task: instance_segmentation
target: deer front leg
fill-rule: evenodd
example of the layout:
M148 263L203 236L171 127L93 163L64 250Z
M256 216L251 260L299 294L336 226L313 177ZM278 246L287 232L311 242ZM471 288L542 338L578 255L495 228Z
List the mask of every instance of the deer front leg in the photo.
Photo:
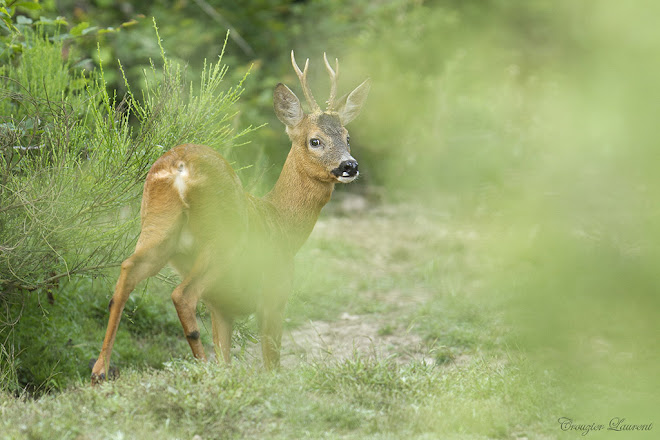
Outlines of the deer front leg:
M231 343L233 320L227 317L213 309L211 309L213 340L216 352L218 363L220 363L219 355L221 354L224 361L228 366L231 362Z
M267 370L278 369L280 362L280 354L282 330L283 320L284 316L285 302L274 304L268 304L262 307L258 314L259 318L261 343L264 365Z

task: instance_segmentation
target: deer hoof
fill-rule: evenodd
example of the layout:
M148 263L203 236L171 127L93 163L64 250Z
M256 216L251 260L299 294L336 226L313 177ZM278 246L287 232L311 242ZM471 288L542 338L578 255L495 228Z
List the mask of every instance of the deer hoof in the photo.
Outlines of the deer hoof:
M100 372L92 371L91 378L91 382L92 386L98 385L102 383L106 380L116 380L119 376L119 369L115 366L110 366L107 370L107 377L105 368L99 368ZM97 359L91 359L90 364L93 370Z
M105 381L106 377L105 378L105 373L95 374L97 373L92 373L91 378L91 385L94 386L99 385Z

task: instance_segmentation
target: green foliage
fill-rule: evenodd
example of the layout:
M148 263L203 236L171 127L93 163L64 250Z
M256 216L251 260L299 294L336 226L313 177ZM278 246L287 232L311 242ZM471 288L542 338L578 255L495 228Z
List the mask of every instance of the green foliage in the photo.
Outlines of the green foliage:
M86 77L71 71L69 64L61 60L62 43L50 43L34 35L35 45L24 53L17 68L5 67L1 107L4 118L1 168L2 234L3 251L0 281L1 285L32 289L70 274L98 269L116 263L118 255L124 255L135 232L135 222L121 221L121 217L133 219L137 197L145 175L152 162L169 146L196 141L221 149L235 145L232 106L241 94L241 86L220 90L226 70L220 63L210 64L203 72L199 90L183 81L182 68L163 57L164 62L162 73L154 66L145 75L149 78L140 98L130 93L121 102L107 92L103 73Z
M43 4L36 0L10 1L0 0L0 62L17 62L24 51L33 47L34 43L33 33L37 32L47 37L52 41L56 41L70 43L84 36L101 35L107 33L115 33L136 23L134 19L115 27L100 28L96 26L91 26L89 22L82 21L70 26L66 17L59 15L54 18L50 18L39 14L52 7L49 3Z
M87 383L89 374L89 361L97 356L107 323L108 296L112 291L110 283L103 280L94 281L82 277L63 284L45 296L34 292L26 295L11 307L20 309L21 317L13 327L5 327L0 330L0 338L12 342L4 345L14 350L15 355L12 367L15 371L16 381L7 384L7 389L16 393L39 395L45 392L58 391L76 383ZM189 347L182 335L180 324L167 297L168 291L156 290L156 294L135 293L127 303L114 354L113 364L118 366L120 375L124 366L160 368L174 356L183 357L189 354Z
M61 43L49 44L33 34L35 44L23 53L21 64L16 68L6 65L3 69L0 109L2 109L2 138L0 162L0 207L0 241L2 245L0 280L3 290L13 286L32 288L53 281L48 279L61 273L80 270L81 260L74 254L68 259L63 255L71 239L86 237L97 229L84 214L108 188L102 185L100 176L93 177L83 171L86 159L94 144L89 135L91 128L86 114L92 107L90 98L94 92L80 74L70 73L68 64L61 59ZM104 265L101 258L90 266ZM94 246L93 241L85 241L86 245Z
M242 92L242 82L234 87L225 87L224 78L227 71L220 59L204 68L199 85L188 84L184 77L184 68L166 58L161 48L163 67L159 68L152 62L151 69L145 73L146 84L137 97L130 91L123 100L108 92L103 69L83 75L62 58L63 45L61 41L53 42L40 33L28 33L25 37L28 42L16 64L2 66L0 98L0 241L0 302L4 304L19 303L26 307L8 307L1 325L10 329L1 341L3 358L18 362L23 349L12 347L11 328L22 316L36 327L46 318L32 300L23 298L25 291L41 291L77 274L101 274L105 268L117 266L129 252L137 233L138 203L144 178L153 161L169 147L185 142L199 142L225 151L251 128L236 134L232 108ZM47 378L44 372L30 372L17 381L38 386ZM4 361L1 376L16 384L15 372L22 373L20 365L6 371ZM51 368L58 362L69 365L55 356L43 363L44 368Z

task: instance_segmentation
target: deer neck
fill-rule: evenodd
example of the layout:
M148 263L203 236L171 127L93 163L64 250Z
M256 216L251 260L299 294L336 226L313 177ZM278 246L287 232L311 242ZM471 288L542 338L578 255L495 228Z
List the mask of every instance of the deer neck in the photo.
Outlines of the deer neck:
M304 244L312 230L324 205L330 200L334 187L334 183L319 180L312 177L307 174L303 164L295 157L295 147L292 147L283 167L282 171L273 189L263 199L272 204L278 215L278 228L284 236L283 238L288 245L292 247L294 253Z

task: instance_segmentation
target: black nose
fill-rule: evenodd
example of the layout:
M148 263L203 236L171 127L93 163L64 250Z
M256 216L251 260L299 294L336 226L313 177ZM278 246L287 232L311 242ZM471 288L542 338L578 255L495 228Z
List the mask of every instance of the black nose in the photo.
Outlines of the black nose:
M355 177L358 173L358 164L356 160L347 160L340 163L339 167L332 171L338 177Z

